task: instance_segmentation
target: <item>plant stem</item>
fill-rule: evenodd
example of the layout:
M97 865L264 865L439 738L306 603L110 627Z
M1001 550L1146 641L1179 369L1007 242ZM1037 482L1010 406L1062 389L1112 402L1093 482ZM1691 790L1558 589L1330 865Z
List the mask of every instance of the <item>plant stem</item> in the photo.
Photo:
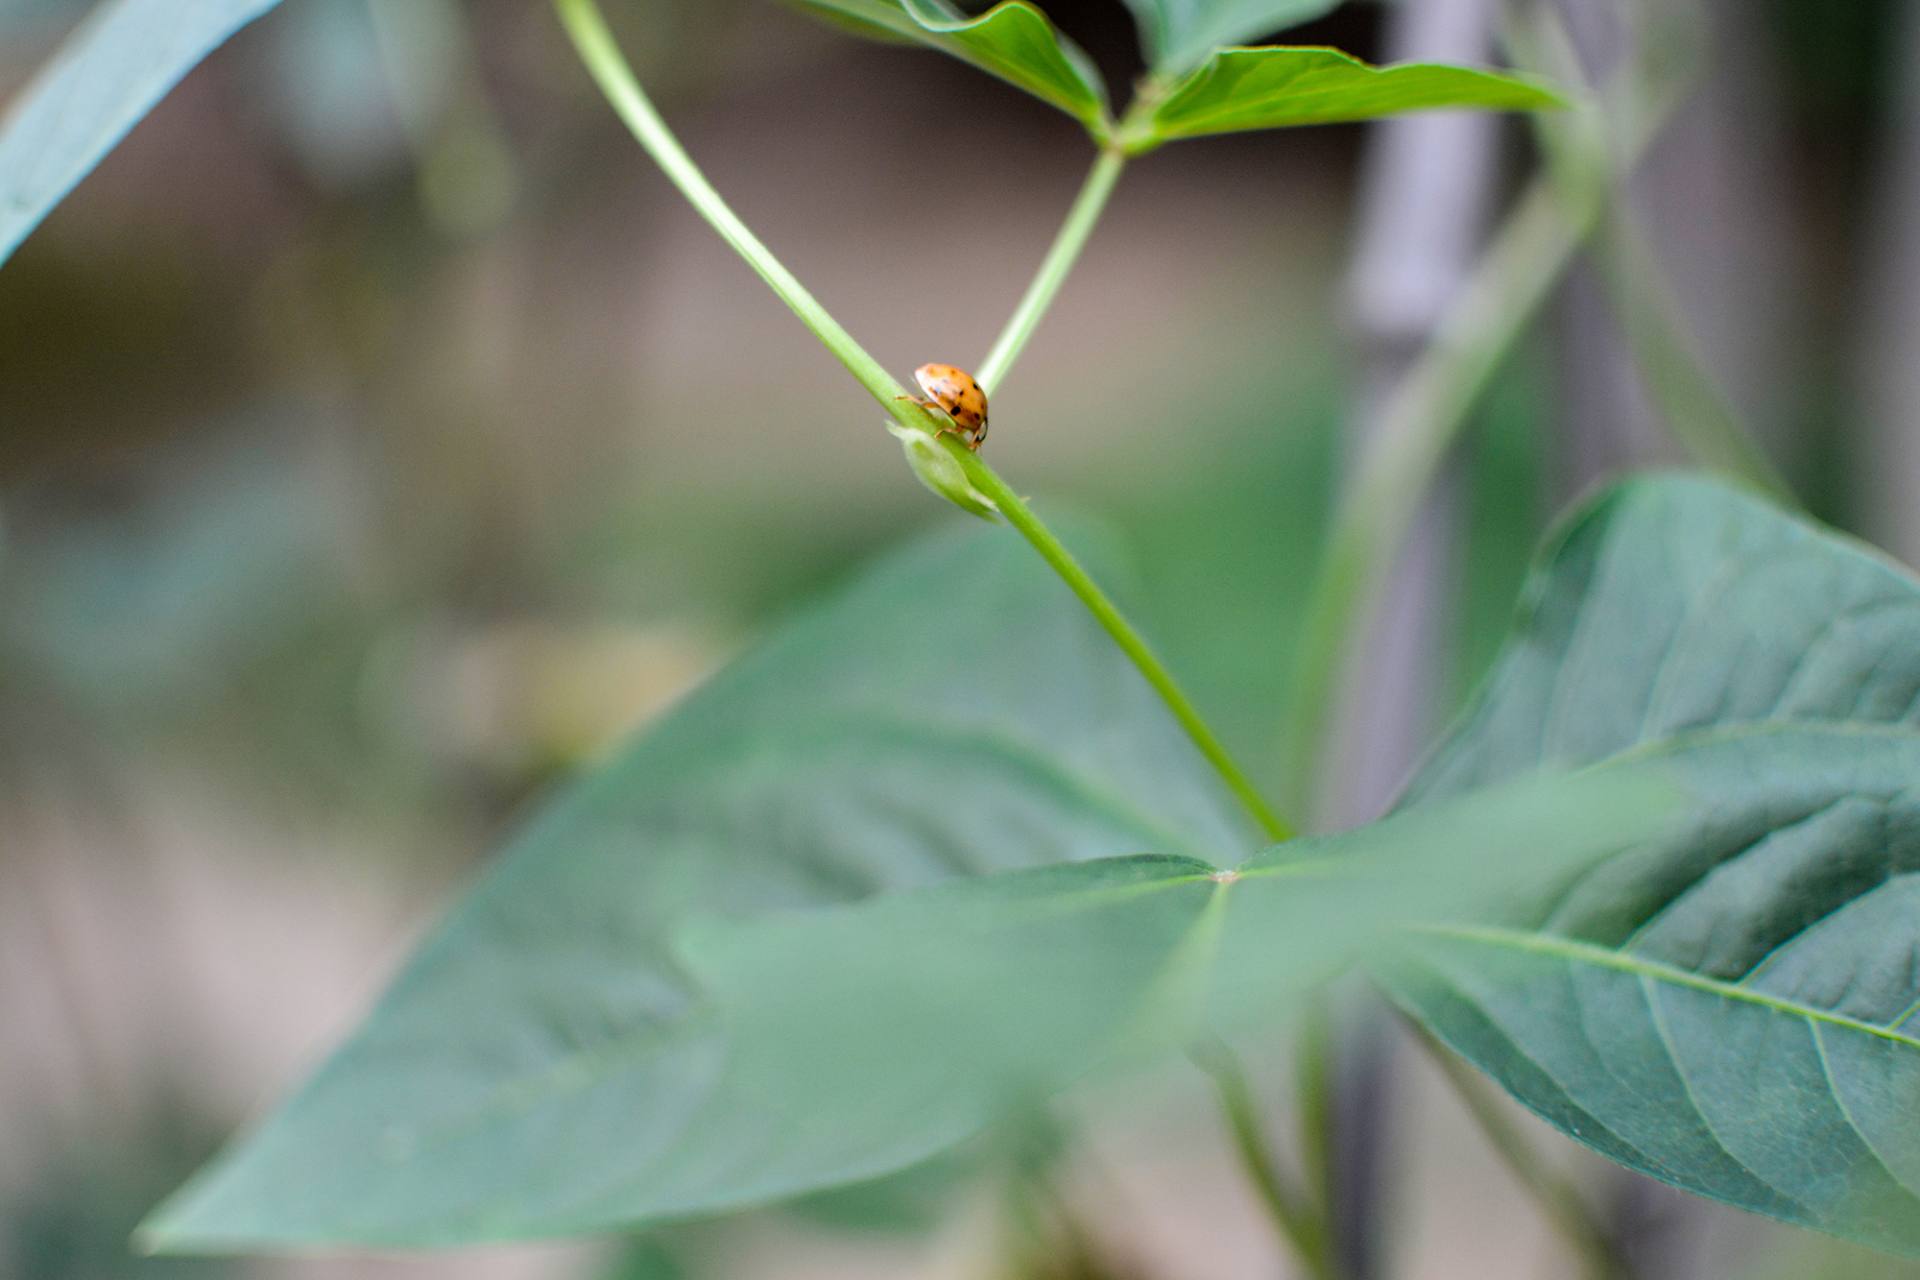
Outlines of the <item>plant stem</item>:
M1672 436L1697 463L1746 484L1787 505L1798 505L1791 488L1749 431L1731 397L1710 373L1694 346L1681 305L1664 280L1657 254L1623 192L1608 144L1605 120L1608 114L1631 118L1643 100L1660 98L1659 85L1644 93L1641 75L1623 75L1606 114L1590 106L1564 119L1536 117L1534 131L1551 169L1572 194L1593 188L1602 193L1601 219L1593 258L1627 344ZM1535 2L1505 24L1504 40L1518 63L1567 85L1580 82L1581 62L1555 4ZM1660 34L1665 43L1685 49L1701 42L1698 13Z
M849 334L735 214L694 163L647 98L609 30L595 0L554 0L555 7L581 58L617 114L677 188L732 248L745 260L886 410L905 425L932 431L942 426L906 397L907 391Z
M979 456L948 436L941 441L960 464L972 486L994 503L1003 517L1026 539L1078 597L1155 690L1200 751L1270 839L1279 842L1292 839L1296 831L1270 807L1206 722L1153 650L1063 544L1015 492Z
M1747 428L1730 396L1701 362L1676 299L1662 279L1656 255L1631 211L1618 207L1608 214L1596 257L1603 280L1628 343L1672 436L1697 463L1746 484L1787 506L1799 505L1791 488Z
M1422 495L1467 423L1468 415L1602 219L1608 197L1604 182L1575 183L1544 173L1532 181L1502 225L1423 355L1382 410L1382 419L1339 506L1323 562L1303 615L1301 644L1290 688L1285 799L1297 811L1308 811L1319 789L1320 754L1352 642L1369 619L1378 583L1404 538ZM1648 106L1621 145L1620 170L1629 171L1676 103L1671 93Z
M1298 1046L1294 1055L1294 1096L1298 1112L1300 1159L1308 1191L1328 1225L1330 1252L1335 1246L1334 1210L1338 1201L1334 1143L1335 1026L1327 995L1322 993L1310 1003L1300 1021Z
M1321 1280L1336 1280L1339 1274L1325 1217L1313 1208L1309 1197L1287 1182L1267 1146L1256 1103L1241 1064L1228 1045L1212 1038L1197 1046L1188 1056L1211 1080L1244 1171L1280 1231L1293 1246L1311 1274Z
M638 83L593 0L553 0L557 11L581 58L622 120L680 191L899 423L932 436L951 424L922 408L831 315L731 210L674 137ZM1291 839L1294 830L1273 812L1142 637L1053 534L985 463L950 436L937 436L978 491L988 497L1075 593L1158 693L1183 728L1271 840ZM1110 149L1103 152L1020 308L983 370L989 383L1005 372L1046 309L1085 242L1124 165L1124 157Z
M1100 152L1041 267L990 352L974 372L977 382L990 393L999 387L1050 306L1085 245L1113 191L1128 157L1111 145Z
M1577 1188L1567 1179L1545 1165L1475 1070L1449 1049L1421 1031L1418 1036L1489 1143L1524 1191L1529 1192L1550 1224L1581 1260L1588 1280L1628 1280L1635 1272L1597 1221Z
M1467 416L1569 264L1598 215L1597 210L1565 211L1557 187L1544 176L1533 183L1506 221L1424 354L1386 405L1337 513L1324 559L1305 610L1289 705L1287 800L1296 810L1309 810L1319 791L1320 758L1348 654L1370 615L1373 596L1387 564L1404 539L1422 495L1465 424Z
M1382 422L1341 503L1319 574L1305 610L1290 702L1285 799L1297 812L1308 809L1320 789L1320 755L1352 643L1370 618L1379 584L1409 529L1420 499L1466 423L1467 415L1606 213L1609 190L1602 174L1547 173L1535 178L1494 236L1490 246L1421 358L1383 410ZM1620 144L1617 172L1629 172L1678 101L1676 85L1652 94ZM1512 1155L1494 1116L1463 1092L1463 1100L1497 1149ZM1559 1226L1566 1221L1568 1202L1522 1177L1523 1186L1539 1195L1545 1215ZM1580 1228L1590 1240L1605 1238L1590 1222Z

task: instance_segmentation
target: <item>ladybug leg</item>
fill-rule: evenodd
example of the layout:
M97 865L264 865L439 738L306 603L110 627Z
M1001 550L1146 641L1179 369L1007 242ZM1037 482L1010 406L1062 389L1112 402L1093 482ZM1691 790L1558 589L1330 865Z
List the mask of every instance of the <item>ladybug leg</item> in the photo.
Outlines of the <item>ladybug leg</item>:
M914 404L931 411L937 416L946 416L938 403L933 400L904 395L892 397L895 402L905 402ZM944 428L935 434L941 434L953 428Z
M897 396L893 398L897 403L902 401L916 404L932 412L935 416L947 419L948 425L939 428L932 433L935 440L948 435L959 437L974 453L979 450L981 442L979 434L953 423L944 410L936 401L908 396Z
M935 438L950 435L960 439L971 452L978 453L984 443L985 433L980 427L968 427L954 423L935 432Z

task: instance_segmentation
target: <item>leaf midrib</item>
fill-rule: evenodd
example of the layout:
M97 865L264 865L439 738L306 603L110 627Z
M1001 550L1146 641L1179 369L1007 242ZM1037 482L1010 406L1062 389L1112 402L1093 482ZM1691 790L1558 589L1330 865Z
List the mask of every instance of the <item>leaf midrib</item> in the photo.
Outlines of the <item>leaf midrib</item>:
M1560 936L1492 926L1427 926L1415 926L1418 934L1548 956L1572 964L1587 964L1640 978L1686 988L1783 1013L1815 1023L1874 1036L1919 1051L1920 1039L1898 1031L1895 1026L1881 1025L1728 982L1623 951Z
M1221 62L1214 62L1207 70L1206 77L1166 101L1153 115L1156 126L1172 121L1182 131L1194 126L1209 127L1276 105L1311 104L1352 92L1351 84L1302 89L1293 87L1304 75L1284 86L1258 94L1233 98L1223 106L1209 110L1180 110L1181 96L1198 96L1220 73ZM1338 69L1359 71L1363 85L1374 88L1407 72L1428 71L1458 72L1505 84L1502 78L1478 70L1431 63L1403 63L1386 66L1371 66L1356 59L1347 59ZM1305 46L1298 48L1301 53L1338 53Z
M572 1050L536 1072L511 1080L464 1112L420 1129L411 1137L410 1154L445 1143L528 1109L532 1104L601 1084L609 1075L662 1046L715 1027L710 1006L697 999L681 1014L621 1032L594 1046ZM1061 893L1051 905L1061 912L1099 908L1215 879L1211 873L1199 869L1131 884L1095 886Z

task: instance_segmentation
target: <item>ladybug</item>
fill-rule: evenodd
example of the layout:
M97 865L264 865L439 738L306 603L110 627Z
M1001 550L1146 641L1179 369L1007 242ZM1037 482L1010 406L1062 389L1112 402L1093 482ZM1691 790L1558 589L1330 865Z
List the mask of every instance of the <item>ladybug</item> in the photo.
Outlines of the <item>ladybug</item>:
M928 399L915 402L942 412L952 420L953 426L935 434L956 433L976 453L985 441L988 431L988 404L986 394L971 375L952 365L932 363L921 366L914 373L915 381Z

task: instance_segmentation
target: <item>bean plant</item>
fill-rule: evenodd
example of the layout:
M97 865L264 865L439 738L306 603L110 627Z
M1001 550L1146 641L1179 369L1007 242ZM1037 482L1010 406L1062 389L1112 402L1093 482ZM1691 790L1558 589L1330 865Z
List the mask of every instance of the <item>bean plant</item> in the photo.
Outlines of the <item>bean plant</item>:
M1393 432L1358 467L1311 612L1296 709L1299 773L1282 789L1241 768L1101 581L945 413L872 358L732 210L676 139L624 60L595 0L553 0L555 17L642 152L869 393L921 482L965 512L778 630L540 808L413 956L361 1026L300 1090L150 1216L138 1243L165 1253L412 1247L635 1233L890 1177L953 1152L992 1167L1008 1132L1047 1133L1055 1095L1083 1082L1198 1068L1216 1088L1252 1186L1310 1274L1340 1277L1324 1131L1326 1073L1309 1061L1297 1135L1265 1132L1241 1063L1307 1046L1329 982L1357 972L1383 992L1469 1090L1488 1080L1563 1134L1618 1164L1701 1196L1898 1255L1920 1246L1920 584L1884 556L1795 515L1730 437L1718 470L1630 478L1566 514L1539 553L1502 656L1384 820L1352 830L1305 835L1293 822L1322 751L1329 693L1376 584L1448 442L1445 413ZM1578 146L1578 94L1529 75L1441 65L1369 66L1332 49L1237 43L1322 15L1336 0L1128 0L1149 69L1118 109L1086 57L1026 0L969 17L941 0L802 0L841 29L946 53L1060 110L1084 126L1092 157L1085 183L996 344L970 369L1004 433L1023 430L1018 386L1005 386L1130 166L1186 139L1448 108L1537 113L1548 146ZM86 25L7 116L0 138L0 253L8 252L182 73L273 0L114 0ZM1538 294L1602 213L1590 188L1547 177L1520 202L1421 394L1468 403L1509 340ZM1530 1187L1596 1276L1627 1272L1580 1196L1534 1169Z

